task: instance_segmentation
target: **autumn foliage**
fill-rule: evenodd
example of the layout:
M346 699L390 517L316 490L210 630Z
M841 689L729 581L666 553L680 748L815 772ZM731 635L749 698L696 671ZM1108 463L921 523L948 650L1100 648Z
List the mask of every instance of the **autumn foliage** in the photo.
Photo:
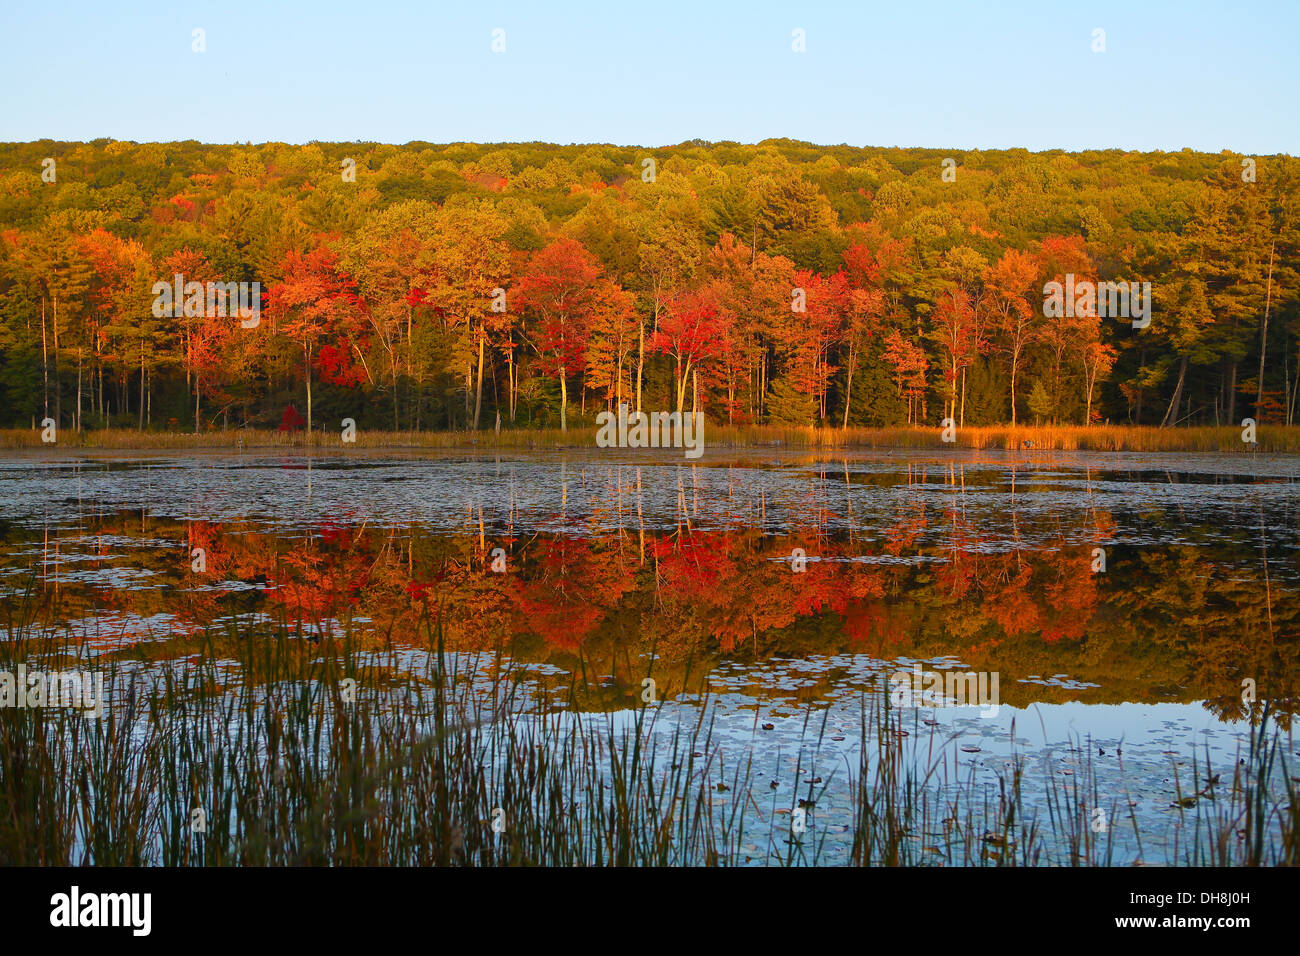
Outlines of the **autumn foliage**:
M636 409L700 410L717 422L823 426L986 425L1034 419L1057 424L1229 424L1248 411L1264 422L1292 421L1300 392L1300 234L1295 219L1296 161L1275 156L1256 182L1243 182L1231 159L1203 154L971 154L955 183L942 180L938 158L923 150L861 150L773 140L752 148L693 143L657 151L660 175L643 182L637 151L610 147L377 147L360 160L355 182L340 179L335 145L219 147L54 144L78 160L61 160L58 184L41 184L31 146L15 145L0 161L0 418L27 426L48 415L65 427L273 427L287 404L297 405L314 431L347 417L372 430L568 427L624 402ZM1147 328L1095 308L1055 317L1044 309L1044 285L1065 279L1150 282L1155 314ZM216 309L154 314L151 287L179 274L187 281L261 284L262 322L245 325Z

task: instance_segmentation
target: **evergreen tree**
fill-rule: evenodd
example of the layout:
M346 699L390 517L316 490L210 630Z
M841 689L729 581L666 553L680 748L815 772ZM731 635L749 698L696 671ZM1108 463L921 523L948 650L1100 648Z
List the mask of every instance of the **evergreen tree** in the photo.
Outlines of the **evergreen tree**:
M768 423L777 425L798 426L808 426L813 424L817 411L815 399L812 395L800 392L785 378L779 378L773 381L768 393L767 401Z
M1035 380L1027 402L1030 412L1035 415L1035 425L1041 424L1042 419L1050 416L1053 409L1053 403L1051 397L1040 378Z

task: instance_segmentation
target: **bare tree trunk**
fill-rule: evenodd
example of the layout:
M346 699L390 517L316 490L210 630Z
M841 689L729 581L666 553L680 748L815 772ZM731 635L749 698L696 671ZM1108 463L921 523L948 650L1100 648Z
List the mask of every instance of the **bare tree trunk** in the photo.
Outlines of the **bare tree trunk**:
M513 360L514 351L512 347L507 353L508 371L508 389L509 411L510 420L513 426L516 415L516 375L517 377L516 365Z
M62 426L61 407L61 389L59 356L58 295L53 297L53 344L55 391L55 420Z
M1285 356L1283 361L1284 371L1284 422L1288 427L1291 423L1291 391L1289 369L1289 357Z
M751 420L756 421L756 411L755 400L757 376L757 368L755 363L747 361L747 371L749 402L749 413Z
M1187 356L1183 356L1180 363L1180 372L1174 395L1164 419L1161 424L1162 427L1176 425L1178 410L1182 394L1188 362Z
M561 426L562 432L567 433L567 373L565 368L561 366L559 375L561 391L561 404L560 408Z
M849 412L851 401L851 390L852 382L856 361L856 356L852 340L850 338L849 349L849 360L848 365L845 398L845 403L842 428L847 429L849 417Z
M1085 418L1084 423L1085 427L1091 425L1091 408L1093 397L1096 378L1095 371L1091 372L1085 368L1085 374L1087 378L1086 403Z
M43 404L44 416L48 418L49 411L48 366L48 354L45 315L45 300L42 295L41 306L42 357L43 397Z
M1263 319L1261 333L1261 348L1257 394L1255 405L1256 418L1260 417L1260 407L1263 401L1265 361L1268 325L1271 303L1271 289L1275 248L1275 240L1270 249L1270 254L1266 298L1266 307Z
M305 366L306 392L307 402L307 431L309 438L312 433L312 405L311 352L311 347L309 343L304 343L304 349L306 361Z
M1016 402L1016 386L1018 371L1019 350L1013 347L1010 380L1011 422L1012 427L1015 427L1017 423Z
M642 388L644 357L644 324L638 314L638 356L636 386L636 412L640 413L642 409Z
M957 406L958 402L957 389L957 380L958 366L954 356L951 363L952 380L954 391L948 406L947 417L951 418L955 420L957 416Z
M466 370L465 383L463 391L464 397L464 407L466 428L469 427L471 412L471 396L473 384L473 364L472 360L466 364Z
M961 389L961 402L959 420L959 427L964 428L964 408L966 397L966 368L963 366L961 373L962 382Z
M1295 410L1297 399L1300 399L1300 352L1297 352L1297 378L1295 387L1292 393L1291 406L1291 416L1293 422L1295 419Z
M687 386L688 380L692 372L692 362L688 360L683 372L679 360L678 369L677 404L676 410L680 413L684 408L684 399Z
M1236 396L1237 362L1233 361L1230 365L1230 372L1229 376L1227 397L1228 407L1227 419L1229 423L1236 423L1236 417L1235 408Z
M485 336L480 329L478 356L478 362L475 407L474 411L473 428L477 431L479 427L482 403L483 381L485 354Z

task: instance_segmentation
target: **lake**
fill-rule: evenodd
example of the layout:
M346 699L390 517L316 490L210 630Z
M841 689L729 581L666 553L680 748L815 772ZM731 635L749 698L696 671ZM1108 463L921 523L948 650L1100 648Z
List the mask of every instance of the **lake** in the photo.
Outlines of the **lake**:
M1300 659L1300 462L1288 456L968 451L817 453L709 448L699 461L668 452L579 449L508 453L10 453L0 467L0 599L12 609L29 590L39 597L40 625L140 671L186 663L198 637L242 622L279 620L322 648L343 631L402 670L427 649L426 622L437 619L447 650L483 688L500 679L506 661L522 699L514 719L599 713L620 727L649 705L658 734L708 712L720 767L748 766L752 787L718 790L751 820L737 862L769 863L789 852L789 818L817 831L816 863L846 863L852 856L854 767L878 731L863 717L865 700L889 694L907 759L943 770L926 778L937 807L954 794L994 794L1018 761L1024 761L1028 806L1052 815L1054 786L1086 778L1089 790L1075 807L1115 862L1182 863L1189 808L1227 786L1267 701L1291 769L1299 752L1290 734ZM915 833L919 848L939 854L943 833ZM816 783L816 800L798 798L803 783Z

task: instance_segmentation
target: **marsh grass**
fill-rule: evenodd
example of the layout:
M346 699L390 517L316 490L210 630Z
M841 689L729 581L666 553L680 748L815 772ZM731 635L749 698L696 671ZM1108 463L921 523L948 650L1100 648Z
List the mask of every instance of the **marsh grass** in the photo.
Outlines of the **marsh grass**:
M774 426L718 426L705 428L705 447L740 447L787 446L797 448L841 449L863 448L1015 450L1022 451L1233 452L1244 453L1300 451L1300 427L1258 426L1255 445L1244 444L1240 427L1161 428L1148 426L971 426L957 430L951 443L944 442L940 428L910 427L874 428L794 428Z
M1295 778L1290 772L1282 735L1268 732L1272 710L1266 703L1259 725L1251 727L1248 749L1232 765L1230 780L1225 781L1222 768L1216 772L1207 747L1202 755L1193 754L1192 776L1189 781L1176 772L1176 796L1174 808L1178 816L1179 839L1191 864L1207 866L1295 864L1300 861L1300 801ZM1260 781L1279 782L1284 795L1284 801Z
M860 865L1103 865L1113 862L1111 835L1124 821L1117 797L1111 800L1109 833L1090 829L1091 808L1106 805L1087 760L1065 784L1045 759L1041 781L1045 802L1025 799L1037 780L1034 758L1012 753L994 789L963 773L949 740L923 726L915 710L891 710L887 694L862 697L857 758L837 767L821 753L827 714L806 710L799 759L779 790L755 783L752 756L727 764L716 734L717 710L708 706L589 713L575 688L561 707L539 708L506 655L496 653L484 668L445 651L436 620L425 619L427 647L362 651L347 628L316 643L296 636L287 622L232 621L209 630L186 659L151 664L129 646L94 655L83 643L35 626L37 602L31 590L3 606L0 667L99 668L110 696L103 720L60 708L0 708L0 863L31 865L709 865L850 863ZM1230 782L1188 804L1183 843L1166 862L1267 865L1297 862L1297 802L1279 735L1264 720ZM847 773L853 824L836 852L816 810L838 773ZM767 829L765 852L748 842L755 819ZM794 811L807 815L807 830L795 832ZM1277 799L1280 774L1287 802Z
M1300 426L1259 425L1254 446L1243 443L1240 426L1171 428L1111 425L1079 426L974 426L958 429L953 442L945 444L937 427L841 428L790 427L767 425L728 425L708 423L704 431L704 448L786 447L796 449L960 449L1038 451L1211 452L1300 452ZM572 448L595 448L596 427L576 424L565 433L557 429L526 429L398 432L357 430L354 442L344 443L339 430L305 433L248 429L199 432L117 429L60 432L57 444L43 445L39 429L0 429L0 448L133 450L200 449L219 451L313 448L334 451L424 449L511 449L550 450Z

